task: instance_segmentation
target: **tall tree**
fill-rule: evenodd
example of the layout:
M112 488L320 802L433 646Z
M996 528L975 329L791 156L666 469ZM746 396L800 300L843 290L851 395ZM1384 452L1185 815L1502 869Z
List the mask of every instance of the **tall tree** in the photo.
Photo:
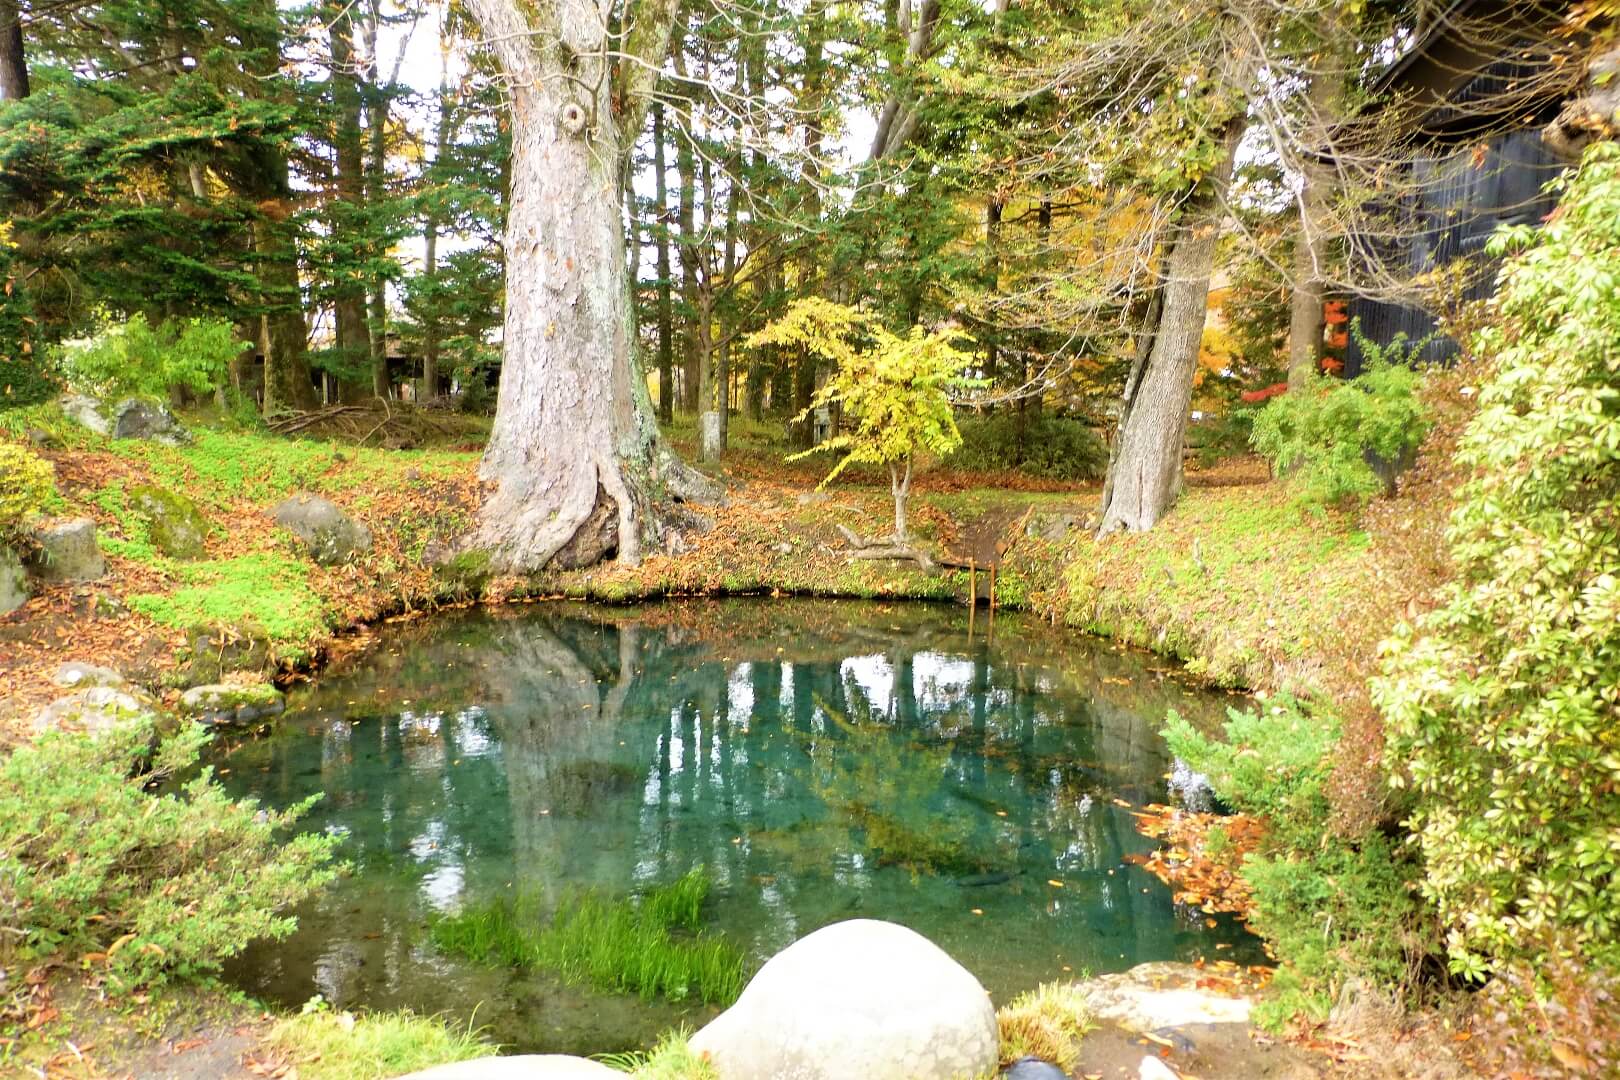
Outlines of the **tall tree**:
M25 45L22 29L22 15L18 0L0 0L0 100L21 100L30 94L30 86Z
M568 0L540 7L515 0L470 0L507 81L513 128L511 200L507 220L507 296L501 384L495 421L479 473L498 487L484 505L475 539L506 569L590 564L612 553L631 564L662 539L661 501L708 489L662 446L635 353L621 216L624 158L644 123L651 93L666 57L677 8L675 0L633 0L622 10L611 4Z
M669 244L665 114L662 102L652 106L653 128L655 191L653 220L655 228L657 288L657 368L659 376L659 418L667 422L673 418L674 393L671 260Z

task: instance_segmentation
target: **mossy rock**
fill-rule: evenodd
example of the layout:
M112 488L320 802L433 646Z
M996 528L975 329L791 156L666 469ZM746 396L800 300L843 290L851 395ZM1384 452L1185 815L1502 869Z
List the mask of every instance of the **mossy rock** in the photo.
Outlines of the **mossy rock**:
M164 554L172 558L190 560L202 558L205 554L205 539L208 526L206 519L194 502L183 495L152 485L140 485L129 490L128 497L131 507L146 520L152 543Z
M280 713L285 708L285 699L279 690L267 684L206 684L189 688L181 697L179 707L181 712L204 723L224 725L245 724Z
M447 592L470 596L479 595L493 575L491 554L485 549L469 549L458 553L435 565L435 574Z

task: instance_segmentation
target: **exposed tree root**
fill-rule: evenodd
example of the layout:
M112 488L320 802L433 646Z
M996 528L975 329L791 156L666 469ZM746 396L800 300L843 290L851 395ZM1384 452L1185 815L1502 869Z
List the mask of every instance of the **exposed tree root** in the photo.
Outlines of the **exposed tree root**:
M906 543L895 537L866 539L861 537L842 524L835 526L852 548L848 553L852 557L865 560L904 560L916 562L924 571L933 572L938 568L937 563L927 552Z

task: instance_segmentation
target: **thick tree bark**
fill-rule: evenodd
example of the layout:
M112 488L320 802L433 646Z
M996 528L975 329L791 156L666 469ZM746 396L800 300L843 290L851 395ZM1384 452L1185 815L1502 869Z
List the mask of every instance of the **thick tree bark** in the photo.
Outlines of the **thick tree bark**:
M342 8L333 14L329 30L331 65L329 79L334 108L335 198L348 212L335 217L334 228L352 233L346 237L333 237L338 248L356 243L353 233L364 206L364 159L361 120L362 109L353 44L354 25L350 8ZM340 380L344 400L355 401L375 392L375 387L358 376L370 364L370 336L367 325L367 286L360 274L339 262L332 285L335 347L349 376Z
M554 8L534 9L515 0L474 0L471 5L510 81L513 163L506 233L506 298L503 363L497 412L479 475L498 486L482 509L473 543L489 551L496 565L514 571L583 564L615 552L622 563L635 563L661 536L661 499L713 491L663 448L634 351L621 212L622 153L631 136L619 130L621 114L639 125L645 107L612 94L586 95L576 90L605 78L609 46L600 9L580 0L561 0ZM627 49L644 48L643 59L663 56L673 9L638 10ZM649 42L636 37L656 30L661 18L664 38Z
M688 133L682 132L677 139L678 204L677 219L682 277L682 295L686 324L683 336L683 383L682 406L685 411L695 412L700 410L700 384L698 327L705 319L698 311L697 241L695 231L695 206L696 168Z
M1299 228L1295 244L1290 311L1288 383L1290 391L1303 388L1320 361L1324 328L1324 272L1328 251L1325 233L1332 175L1329 169L1307 156L1301 163L1301 188L1298 200ZM1325 72L1314 79L1307 95L1308 113L1303 122L1323 139L1339 94L1336 77ZM1315 144L1322 140L1314 137L1310 141Z
M1109 472L1099 533L1148 530L1162 518L1179 494L1182 476L1182 456L1194 378L1204 326L1222 204L1231 174L1241 125L1234 121L1225 134L1221 161L1183 206L1176 235L1168 252L1151 346L1139 372L1133 370Z
M0 0L0 100L20 100L29 96L30 84L26 59L26 52L20 17L20 9L17 0Z
M672 419L674 394L671 261L667 218L667 190L664 111L661 102L653 106L653 138L654 144L656 253L658 282L657 321L657 368L659 375L659 393L658 410L660 418L666 422Z

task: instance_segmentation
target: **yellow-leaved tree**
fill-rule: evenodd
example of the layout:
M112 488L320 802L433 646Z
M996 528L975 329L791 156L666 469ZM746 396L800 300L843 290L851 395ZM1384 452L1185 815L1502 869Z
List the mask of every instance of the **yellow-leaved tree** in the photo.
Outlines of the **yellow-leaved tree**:
M860 310L815 296L795 301L784 314L747 339L747 347L777 346L801 349L834 364L836 369L817 392L805 414L836 402L848 422L839 433L816 448L789 456L790 462L822 450L843 451L843 456L819 485L823 488L852 464L884 465L889 469L895 509L893 542L901 545L909 541L906 510L916 453L923 451L945 456L963 441L953 417L952 394L982 384L964 374L976 357L954 343L958 335L946 329L928 332L917 326L904 335L893 334Z

